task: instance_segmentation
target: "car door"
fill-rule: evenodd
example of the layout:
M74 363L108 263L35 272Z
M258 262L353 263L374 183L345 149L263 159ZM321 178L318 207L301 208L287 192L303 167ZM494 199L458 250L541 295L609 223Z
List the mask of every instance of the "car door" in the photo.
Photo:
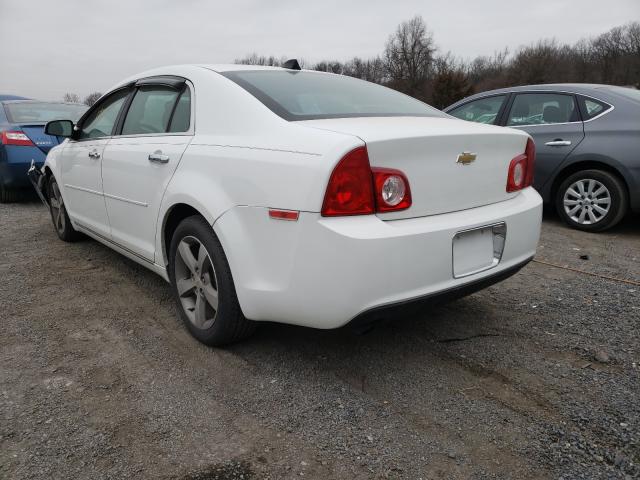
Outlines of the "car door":
M575 95L569 93L551 92L532 92L514 93L505 121L505 126L523 130L530 134L534 140L536 148L536 162L534 180L534 186L539 192L566 158L584 138L584 129Z
M110 239L110 228L103 193L102 170L102 155L115 127L120 113L131 90L125 88L115 92L94 106L80 122L74 137L68 141L61 154L61 181L67 210L70 217L81 226Z
M118 135L114 136L105 149L103 157L102 174L106 208L111 228L112 241L152 263L155 256L155 238L158 213L164 192L193 134L191 110L192 89L184 80L169 81L162 77L157 79L147 79L137 85L126 114L121 122Z

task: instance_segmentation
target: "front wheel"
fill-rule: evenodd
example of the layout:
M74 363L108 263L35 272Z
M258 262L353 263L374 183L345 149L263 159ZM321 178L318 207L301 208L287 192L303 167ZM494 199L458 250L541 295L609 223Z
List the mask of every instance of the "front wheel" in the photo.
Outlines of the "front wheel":
M58 185L54 177L51 178L48 185L48 191L50 212L54 227L59 238L64 241L69 242L77 241L82 235L74 229L67 213L65 204Z
M226 256L218 239L209 224L201 216L193 216L185 219L178 226L172 238L169 253L169 275L175 300L182 319L191 334L202 343L212 346L220 346L236 342L249 336L255 328L255 323L246 319L242 313L236 294L235 287Z
M556 194L556 209L563 220L573 228L585 231L596 232L603 231L612 227L622 220L627 211L628 205L627 192L624 184L617 176L605 171L592 169L578 172L571 175L561 183Z

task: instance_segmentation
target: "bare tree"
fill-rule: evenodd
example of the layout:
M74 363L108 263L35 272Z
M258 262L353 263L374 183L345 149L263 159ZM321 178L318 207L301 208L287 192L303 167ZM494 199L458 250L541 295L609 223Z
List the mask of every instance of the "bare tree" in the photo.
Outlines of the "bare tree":
M73 93L65 93L63 97L63 101L65 102L72 103L80 103L80 98L77 94Z
M592 60L599 68L601 82L628 85L640 83L640 27L640 23L633 22L624 26L614 28L591 40L590 45Z
M235 59L234 62L236 64L255 65L260 66L274 66L279 67L287 61L291 57L280 56L282 57L268 56L258 55L257 53L253 53L241 58ZM306 61L302 58L297 58L298 62L301 68L306 68Z
M266 66L279 66L286 61L280 58L276 58L275 56L263 56L253 53L242 58L234 60L234 63L239 64L251 65Z
M371 59L364 60L356 57L344 64L344 74L372 82L379 83L384 83L386 79L386 75L384 61L378 56Z
M313 70L331 73L338 74L344 74L344 64L338 61L323 61L313 65L312 68Z
M335 60L323 60L312 65L311 69L318 71L326 72L354 77L377 83L385 83L385 69L383 60L379 57L375 57L371 59L364 60L358 57L355 57L350 60L343 62Z
M384 57L391 85L410 94L419 96L425 82L430 79L432 72L432 65L436 49L432 35L429 31L422 17L416 16L411 20L401 23L394 34L390 36L386 44Z
M512 85L533 84L548 83L560 80L558 73L562 66L563 55L562 52L563 48L557 44L556 40L540 40L535 44L523 47L518 50L511 61L509 72L509 83Z
M438 108L443 108L461 99L474 93L474 89L468 77L465 66L463 61L456 59L449 51L447 54L434 58L434 74L432 79L429 83L428 96L432 105Z
M94 92L86 96L83 103L89 107L93 105L102 95L102 93L100 92Z
M505 49L494 53L492 57L484 56L476 57L471 63L466 66L467 74L471 83L475 85L475 89L480 91L493 89L503 87L508 85L506 75L507 75L509 51L506 47Z

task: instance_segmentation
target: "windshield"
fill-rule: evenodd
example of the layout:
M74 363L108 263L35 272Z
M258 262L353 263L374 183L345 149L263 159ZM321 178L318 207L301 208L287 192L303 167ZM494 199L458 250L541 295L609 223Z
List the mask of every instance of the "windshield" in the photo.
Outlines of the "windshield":
M372 83L346 76L303 71L250 71L222 72L222 74L248 91L275 113L287 120L304 120L334 118L361 117L398 116L445 117L443 113L428 105L408 96L391 89Z
M52 120L70 120L75 123L82 115L86 111L88 107L84 105L76 104L33 102L12 102L10 103L5 103L4 106L9 122L14 123L45 123Z

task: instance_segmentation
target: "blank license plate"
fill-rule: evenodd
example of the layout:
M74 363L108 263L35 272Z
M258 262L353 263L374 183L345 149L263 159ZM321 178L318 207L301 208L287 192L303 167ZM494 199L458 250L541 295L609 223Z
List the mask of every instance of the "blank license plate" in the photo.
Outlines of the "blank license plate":
M506 234L506 228L504 224L499 224L467 231L459 232L453 237L453 276L457 278L466 276L486 270L495 266L499 263L504 246L504 242Z

